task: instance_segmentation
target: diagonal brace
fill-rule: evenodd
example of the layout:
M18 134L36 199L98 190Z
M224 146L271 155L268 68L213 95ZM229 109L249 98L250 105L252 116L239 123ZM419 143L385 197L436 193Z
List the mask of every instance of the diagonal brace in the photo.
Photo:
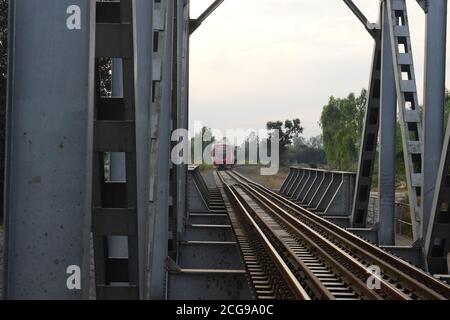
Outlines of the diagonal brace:
M225 0L216 0L196 19L191 19L190 22L190 34L191 34L196 31L201 24L221 5Z
M417 0L417 2L422 9L423 9L425 13L428 13L428 1L430 0Z
M350 9L360 21L364 26L365 28L374 39L376 38L376 35L380 28L377 24L369 22L369 21L361 11L354 3L352 0L343 0L344 2Z

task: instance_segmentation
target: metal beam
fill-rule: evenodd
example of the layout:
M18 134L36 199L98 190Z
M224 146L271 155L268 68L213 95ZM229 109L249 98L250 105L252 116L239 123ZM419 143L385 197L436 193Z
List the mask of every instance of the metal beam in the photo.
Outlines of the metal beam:
M367 95L367 105L364 120L364 124L361 141L362 141L360 151L355 194L352 213L352 226L355 228L365 228L367 223L368 209L371 187L376 155L376 151L378 140L380 111L381 79L381 65L382 55L381 32L377 32L374 43L369 87ZM380 9L380 22L382 13Z
M382 60L381 75L380 134L379 157L379 214L378 237L381 245L395 245L395 174L396 152L396 136L397 114L397 98L395 86L395 79L389 25L390 14L385 2L382 2Z
M190 20L190 34L191 34L196 31L201 24L221 5L225 0L216 0L196 19L194 19Z
M125 154L113 152L110 156L110 175L111 181L120 182L126 181L125 162ZM122 60L115 58L112 64L112 97L117 98L123 98L123 67Z
M428 6L429 0L417 0L417 2L419 5L424 11L426 14L428 11ZM435 0L431 1L433 2Z
M110 182L120 182L122 183L126 181L125 158L125 153L111 152L109 161L110 173ZM123 98L123 68L122 59L114 58L112 65L112 89L111 93L113 98ZM128 244L127 237L121 236L111 236L108 240L108 256L111 258L128 258Z
M151 59L147 59L152 53L152 38L147 35L153 35L153 2L146 0L136 0L134 7L135 40L136 54L136 77L137 81L136 94L136 141L137 145L138 195L139 238L140 282L140 297L145 296L148 265L147 258L147 249L148 238L147 234L148 212L148 174L149 144L148 133L150 125L150 106L152 86L152 70ZM126 158L124 152L110 152L110 182L126 183ZM108 257L114 259L128 259L128 241L126 236L109 236L108 241ZM112 65L112 98L124 98L123 75L123 64L122 59L114 58Z
M448 274L449 270L448 260L447 259L450 252L450 186L448 182L450 181L450 119L449 117L442 155L440 162L436 187L428 231L426 236L425 249L428 271L433 274Z
M370 23L369 21L356 5L354 3L352 0L343 0L344 2L350 9L360 21L371 36L375 39L376 35L376 31L380 29L378 25L374 23Z
M150 228L151 260L151 270L150 281L151 287L149 299L165 299L167 279L166 261L168 254L169 226L169 210L170 200L169 196L170 146L172 95L172 72L174 5L174 1L168 0L155 1L154 13L155 21L154 31L156 35L157 50L154 54L154 64L153 81L155 82L153 96L153 102L151 106L151 115L152 119L151 130L150 191Z
M419 103L418 99L412 46L406 0L386 0L389 9L390 17L389 24L390 22L391 47L393 52L395 78L399 110L399 120L401 128L405 166L405 174L407 180L411 219L413 227L413 234L415 241L420 238L422 227L420 203L419 199L421 192L422 180L423 142L423 134Z
M175 125L175 129L188 129L188 93L187 89L189 80L188 75L189 34L189 10L190 6L189 1L183 0L177 0L177 17L176 22L177 30L174 34L175 41L174 46L174 61L176 61L176 72L174 69L176 90L174 90L174 112L176 115L173 120ZM174 165L175 173L173 176L176 190L176 195L174 201L174 206L176 214L176 224L177 242L179 242L180 238L184 231L185 227L187 208L187 175L188 173L187 164ZM173 249L176 251L179 245L178 243L173 243ZM182 141L178 141L173 143L174 145ZM186 147L185 151L189 150Z
M6 174L5 185L5 242L4 297L8 299L74 299L89 298L89 243L91 212L92 135L94 70L93 45L95 25L95 0L47 0L43 1L11 0L9 4L9 65L8 78ZM68 266L76 266L70 273L76 272L78 266L81 270L81 289L67 287Z
M150 174L150 144L149 133L152 120L150 108L152 99L152 88L153 20L153 1L145 0L135 0L134 12L135 36L135 63L136 73L135 77L136 85L136 137L137 179L138 227L139 267L140 299L147 299L150 290L149 285L150 254L149 252L152 244L149 237L150 220L149 205L149 182L148 178Z
M136 1L124 0L118 2L97 2L96 23L96 42L95 55L97 59L97 77L94 119L93 204L92 228L94 247L96 299L139 299L142 288L139 277L140 268L139 239L138 226L141 227L138 220L137 213L143 211L137 198L138 190L142 187L138 185L137 160L137 126L136 121L139 117L136 84L137 45L136 36ZM98 71L101 62L100 58L118 58L122 59L123 99L112 98L108 95L104 96L100 87L101 75ZM106 180L105 163L105 154L112 152L126 152L125 167L126 181L114 182ZM127 238L127 256L113 257L109 251L107 240L112 236L121 236ZM114 46L114 40L122 36L121 30L129 31L122 38L118 46Z
M446 68L447 18L447 0L435 0L427 2L426 27L425 70L424 93L424 160L422 164L423 168L422 209L422 234L421 238L426 238L430 216L432 213L432 206L443 143L444 131L445 84Z

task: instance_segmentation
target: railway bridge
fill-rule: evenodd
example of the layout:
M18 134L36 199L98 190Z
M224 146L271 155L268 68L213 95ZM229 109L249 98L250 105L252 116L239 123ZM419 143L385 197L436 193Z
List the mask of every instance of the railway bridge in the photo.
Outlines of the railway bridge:
M371 23L351 0L342 0L366 30L374 42L366 110L358 170L354 173L293 167L280 190L271 190L234 170L201 173L199 167L171 162L171 149L181 141L172 139L176 129L187 129L189 116L189 55L190 37L225 0L216 0L197 18L190 17L190 0L9 0L9 49L4 237L2 289L4 299L217 299L378 300L448 300L450 296L448 258L450 247L450 148L450 125L445 133L444 110L447 13L447 0L420 1L380 0L379 20ZM401 129L413 241L412 246L399 246L395 240L395 133L397 121ZM421 6L426 17L426 37L424 109L419 106L407 4ZM368 224L370 198L375 162L379 158L378 213L375 223Z

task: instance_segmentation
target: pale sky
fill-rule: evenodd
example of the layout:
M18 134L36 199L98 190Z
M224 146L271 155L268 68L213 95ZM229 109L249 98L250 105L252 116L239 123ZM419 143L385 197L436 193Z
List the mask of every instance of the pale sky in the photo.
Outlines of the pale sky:
M373 44L373 40L342 0L226 0L191 37L190 102L190 120L192 129L194 121L201 121L206 126L223 130L227 128L263 129L267 121L301 118L305 138L322 133L318 123L322 109L330 96L343 97L352 92L358 93L368 86ZM415 0L407 0L412 34L412 41L419 92L419 99L422 103L424 63L425 15ZM355 0L355 2L372 22L376 22L378 15L379 0ZM209 0L191 0L191 16L196 17L213 1ZM450 83L449 71L447 66L447 84Z

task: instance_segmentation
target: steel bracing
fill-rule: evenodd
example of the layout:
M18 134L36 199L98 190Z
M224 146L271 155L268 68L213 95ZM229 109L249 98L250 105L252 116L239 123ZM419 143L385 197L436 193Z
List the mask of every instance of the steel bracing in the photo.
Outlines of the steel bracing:
M433 1L422 1L426 15L426 34L424 98L424 114L423 118L424 130L423 138L424 142L423 150L426 161L423 161L423 186L421 196L423 200L422 210L423 224L422 222L421 234L424 240L427 234L430 218L433 214L432 207L433 198L435 193L436 180L439 180L438 171L443 146L444 130L444 117L446 64L447 24L447 0L437 0Z
M381 32L378 27L375 37L370 80L367 99L367 103L364 120L363 135L361 145L359 161L359 165L357 173L356 191L354 201L352 216L352 223L354 227L366 227L368 204L372 183L372 179L376 155L376 149L377 145L379 128L380 108L381 84L381 65L382 55Z
M447 260L450 249L450 118L447 127L447 131L444 142L444 146L438 170L438 176L439 178L436 182L435 191L430 218L429 228L427 234L425 246L428 268L429 271L434 274L448 274L449 268Z
M399 111L399 120L401 129L405 166L405 172L408 188L408 193L414 239L420 239L420 234L421 221L420 212L420 201L421 189L423 150L423 134L414 67L409 22L405 0L389 0L387 3L389 14L389 23L392 53Z
M422 128L422 117L418 100L408 15L405 0L388 0L380 2L380 24L378 36L367 20L356 6L349 0L344 0L375 38L375 49L380 41L373 58L380 72L376 79L373 70L369 88L375 86L377 90L375 106L371 107L373 92L369 91L358 173L358 177L353 212L353 226L362 227L366 225L368 203L370 194L376 152L379 152L379 203L380 219L378 228L381 243L388 245L394 244L395 238L395 154L396 119L397 110L402 137L409 202L414 240L424 240L430 214L430 198L434 193L437 164L441 151L445 82L445 36L446 22L446 1L438 1L431 4L427 2L420 2L427 15L427 47L424 118L425 133Z

